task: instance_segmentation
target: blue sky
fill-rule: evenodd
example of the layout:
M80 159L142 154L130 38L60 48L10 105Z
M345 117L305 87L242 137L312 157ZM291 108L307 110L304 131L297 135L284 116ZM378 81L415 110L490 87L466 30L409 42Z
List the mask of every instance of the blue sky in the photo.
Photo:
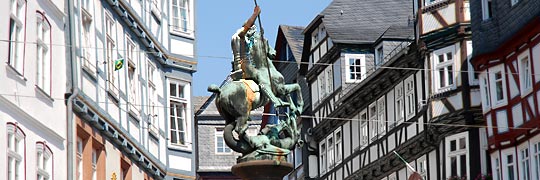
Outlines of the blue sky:
M253 13L254 4L254 0L198 0L196 10L196 29L198 64L197 72L194 74L193 85L193 96L207 96L211 94L206 91L209 84L220 84L230 72L232 55L230 44L231 37L242 24ZM299 26L307 26L315 16L321 12L332 0L258 0L258 3L261 8L261 21L265 32L265 36L274 47L278 26L281 24Z

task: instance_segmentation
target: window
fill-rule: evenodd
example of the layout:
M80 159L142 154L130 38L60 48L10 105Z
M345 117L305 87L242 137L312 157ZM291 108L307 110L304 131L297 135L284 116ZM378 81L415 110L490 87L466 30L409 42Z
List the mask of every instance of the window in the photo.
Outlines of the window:
M105 53L106 55L106 59L108 70L108 76L109 92L112 93L116 97L119 95L118 90L115 73L115 62L114 55L115 41L113 36L116 34L114 32L115 22L112 17L107 11L106 13L105 21L106 43Z
M342 150L343 152L342 143L342 137L341 128L340 128L336 130L335 135L335 147L336 163L340 163L342 159Z
M367 114L366 110L363 110L360 114L360 128L361 132L360 143L362 147L366 147L368 144L368 138L369 140L368 131L368 123Z
M534 143L532 147L533 147L532 152L532 160L533 168L530 168L534 171L533 172L532 174L534 178L532 179L536 180L540 180L540 142L535 142L537 143Z
M52 152L46 144L42 142L38 142L37 144L36 142L37 162L36 161L37 169L37 180L47 180L52 179L52 175L53 173L52 171L53 167Z
M512 152L511 154L507 154L504 156L503 156L505 159L505 163L504 163L506 166L506 173L502 173L507 177L505 179L509 180L513 180L517 179L516 176L515 172L514 155Z
M418 161L419 167L418 166L419 172L417 173L419 173L423 180L427 180L428 179L427 176L427 162L425 158L425 157L423 158Z
M216 154L229 154L233 151L226 145L223 134L224 133L223 129L219 128L216 128L215 132L216 150Z
M489 76L491 85L490 85L492 100L492 106L496 106L498 107L505 104L506 102L506 85L505 74L504 69L502 65L500 65L490 69Z
M378 130L377 125L378 125L377 118L377 109L376 102L375 102L369 106L369 124L371 132L370 134L370 138L372 141L376 139L378 134Z
M320 92L319 100L321 100L323 99L327 96L327 92L329 92L325 89L327 88L326 82L327 83L325 76L325 73L324 72L320 74L319 75L318 79L319 85L319 94Z
M380 98L377 103L377 109L378 117L377 115L378 123L378 133L381 137L385 132L386 130L386 119L385 112L386 114L385 107L385 100L384 96Z
M25 41L24 36L24 27L26 8L26 1L20 0L10 0L11 2L10 24L9 37L9 55L8 64L16 70L20 75L24 75L24 61L23 57Z
M499 159L500 158L496 157L494 158L492 163L494 168L493 173L493 180L501 180L501 172Z
M79 137L77 139L77 149L76 160L77 172L76 174L77 180L83 180L83 158L84 144L83 140Z
M97 180L97 176L98 160L98 155L96 149L92 148L92 180Z
M25 134L16 124L8 123L7 126L7 158L8 156L7 165L7 173L8 180L20 180L24 179L25 163L26 163L25 158Z
M520 88L522 97L526 95L531 92L532 92L532 78L531 67L528 55L530 53L527 51L518 56L519 64L519 70Z
M92 1L94 0L81 0L81 5L82 9L87 11L90 12L91 12L91 9L89 8L93 7L92 4L93 6Z
M484 111L487 111L490 107L491 106L490 103L491 102L490 97L489 85L488 80L485 73L482 73L480 76L480 88L482 99L482 104Z
M322 140L324 141L320 143L319 152L320 150L320 160L319 165L320 163L320 169L321 175L325 173L326 171L326 167L327 163L326 158L326 145L325 141L327 140Z
M492 0L482 0L482 14L483 20L487 20L491 18L492 16Z
M81 51L82 65L89 70L92 74L96 72L96 63L95 59L92 59L92 51L94 46L93 43L93 22L92 15L88 12L91 12L86 8L92 7L88 4L93 0L83 0L83 6L84 6L81 12L82 31L81 48L80 46Z
M435 3L440 1L442 0L425 0L425 6L427 6Z
M378 67L382 66L383 62L384 62L384 58L383 49L382 45L376 49L375 54L375 67L378 68Z
M347 73L346 83L347 82L359 82L363 79L364 79L366 74L365 55L361 54L346 54L345 57L347 65L346 69Z
M161 20L161 0L149 0L151 4L150 6L152 15L153 15L155 20L159 23Z
M334 139L333 134L330 134L329 138L328 136L327 139L327 148L328 164L328 168L330 168L334 167L335 162L334 160L335 156L334 151Z
M449 90L454 87L454 49L453 51L454 46L450 46L436 51L433 54L434 67L435 89L436 92L443 92Z
M468 146L467 148L468 143L467 132L463 132L452 136L447 137L446 143L447 161L447 166L446 171L448 176L456 176L461 177L465 176L469 177L468 174L468 167L469 161L467 156L468 152Z
M50 24L44 15L44 14L38 11L37 14L37 22L36 31L37 37L36 41L37 49L36 55L37 57L36 63L37 61L37 85L45 94L50 95L51 93L51 50L51 39L50 28L51 28Z
M513 6L518 3L519 3L519 0L510 0L511 2L511 6Z
M406 98L405 96L406 102L406 110L407 114L406 115L407 118L411 118L414 116L416 105L414 97L415 94L414 93L415 90L414 85L414 76L411 76L405 80L405 90Z
M295 164L295 168L299 167L302 163L302 149L301 147L297 147L296 149L295 147L294 153L295 157L294 155L295 159L294 164Z
M189 1L187 0L172 0L173 12L173 17L172 15L173 21L172 20L173 26L173 30L183 32L188 32L189 22L189 18L190 10Z
M170 105L169 104L170 110L170 128L171 144L184 146L188 146L186 140L190 139L188 132L189 127L188 112L187 113L188 107L189 88L187 83L183 83L171 81L169 85Z
M148 61L148 81L149 85L155 87L155 79L156 71L156 67L149 59Z
M141 85L140 85L138 76L138 72L135 67L138 67L137 62L137 58L134 52L135 51L135 47L132 41L128 39L127 42L126 58L128 59L128 74L130 91L129 95L130 105L130 111L135 113L136 114L137 114L139 110L140 104L139 97L140 99L139 89Z
M520 180L530 180L530 164L529 150L528 148L524 148L519 150L520 168Z
M333 83L333 66L328 66L325 71L326 72L326 76L327 84L326 82L327 88L326 87L327 94L331 94L332 93L334 88L332 87L334 86Z
M400 82L395 88L395 109L397 125L398 124L403 123L405 114L404 107L404 95L403 86ZM395 125L393 124L389 126L392 127Z

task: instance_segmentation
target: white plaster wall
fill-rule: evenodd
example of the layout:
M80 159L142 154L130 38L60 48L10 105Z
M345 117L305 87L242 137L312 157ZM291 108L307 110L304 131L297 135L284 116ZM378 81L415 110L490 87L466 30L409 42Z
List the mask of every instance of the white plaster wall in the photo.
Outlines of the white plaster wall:
M342 130L343 134L343 138L342 142L343 146L342 150L345 151L342 153L344 156L343 160L344 159L348 158L350 156L351 152L351 132L350 127L351 123L350 121L343 125Z
M514 127L518 127L522 125L523 123L523 119L522 108L521 103L519 103L512 107L512 109L513 123Z
M434 30L436 30L442 28L442 26L435 18L431 13L427 12L422 14L423 22L423 34L428 33ZM456 23L455 7L455 3L452 3L447 6L439 10L438 11L444 19L445 19L446 23L450 25Z
M187 171L191 171L191 162L192 160L188 158L178 156L174 156L170 155L168 156L169 160L169 167L174 167L174 169L182 170Z
M451 96L448 98L447 99L452 105L456 110L458 110L463 109L462 94L463 96L462 92L458 92L460 93L456 93L455 95Z
M439 100L433 100L435 101L431 101L432 111L432 115L433 117L437 117L441 115L445 114L449 112L445 107L443 103Z
M194 57L194 45L191 43L173 39L171 39L171 53L175 54L179 54L188 57Z
M535 75L540 73L540 44L536 44L532 49L532 54L531 63L533 64L534 68ZM540 77L536 76L533 76L533 77L535 80L535 82L540 82Z

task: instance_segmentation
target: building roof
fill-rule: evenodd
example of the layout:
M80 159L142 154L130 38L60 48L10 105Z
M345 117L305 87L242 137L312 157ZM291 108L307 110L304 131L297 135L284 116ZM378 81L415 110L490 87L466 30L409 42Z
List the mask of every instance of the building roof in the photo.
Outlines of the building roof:
M302 51L304 38L303 32L304 28L305 27L299 26L280 25L279 27L282 31L285 38L290 47L294 57L296 60L300 60L302 55Z
M390 33L401 38L406 38L414 34L407 28L397 28L398 27L408 27L413 14L412 1L408 0L335 0L325 9L321 13L313 22L319 21L317 18L321 18L322 22L326 28L327 33L335 43L357 44L372 43L376 41L386 32Z

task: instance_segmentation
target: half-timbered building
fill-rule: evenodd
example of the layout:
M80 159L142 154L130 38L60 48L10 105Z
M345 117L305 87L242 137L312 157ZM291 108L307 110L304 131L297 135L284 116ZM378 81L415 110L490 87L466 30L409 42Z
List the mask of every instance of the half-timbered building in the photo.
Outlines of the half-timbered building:
M421 46L421 53L425 54L424 61L424 70L425 68L428 112L430 117L427 127L429 136L436 137L434 143L439 147L427 153L429 179L446 179L452 177L471 179L486 174L486 163L485 128L473 127L482 123L478 83L478 78L472 69L470 62L472 51L469 5L469 0L419 0L414 2L416 19L417 40Z
M475 50L473 54L473 62L475 69L479 74L483 116L487 127L487 147L489 151L488 161L491 167L489 169L493 175L493 179L500 180L540 180L540 137L538 129L540 124L540 75L540 7L540 1L512 0L483 0L471 2L471 17L473 36L473 46Z
M306 144L308 151L305 165L306 177L314 179L405 179L409 172L393 151L410 160L410 164L421 169L427 169L427 153L429 149L435 149L424 133L428 113L426 104L425 73L419 69L424 66L421 56L414 41L414 25L411 17L413 9L411 1L365 1L335 0L304 30L304 42L301 73L306 75L311 91L311 109L313 116L309 124L311 128L307 131Z

